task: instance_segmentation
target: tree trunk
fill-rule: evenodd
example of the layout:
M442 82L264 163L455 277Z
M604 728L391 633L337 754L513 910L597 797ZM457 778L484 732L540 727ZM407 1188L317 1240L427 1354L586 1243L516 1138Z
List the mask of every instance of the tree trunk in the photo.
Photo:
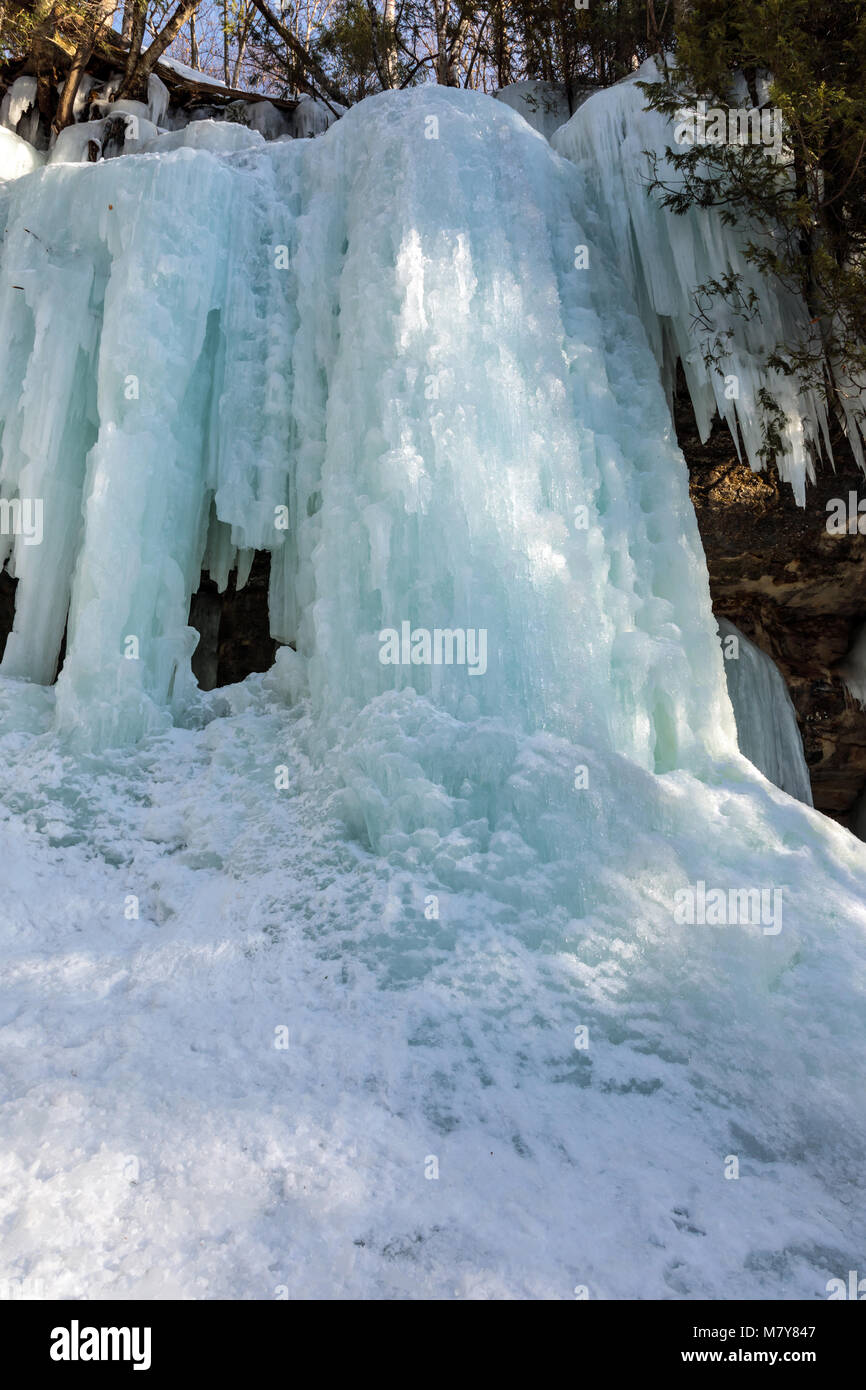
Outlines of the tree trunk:
M124 95L132 79L133 74L140 57L145 30L148 0L130 0L132 14L129 46L124 73L119 94Z
M396 17L396 0L385 0L384 4L383 67L389 89L394 87L397 77L397 56L395 27Z
M447 23L449 4L449 0L435 0L434 15L437 43L436 68L435 66L437 85L448 85L448 64Z
M139 53L139 57L130 71L129 63L119 93L120 97L146 100L148 80L158 61L180 32L183 26L197 8L201 0L179 0L176 10L164 27L143 54Z
M190 52L190 66L194 69L199 70L200 66L199 59L199 54L196 31L196 17L194 11L189 20Z
M253 10L251 2L243 15L242 22L239 15L238 41L238 49L232 74L231 83L226 83L236 89L240 86L242 66L252 24Z
M303 70L296 78L298 86L311 95L323 100L330 106L328 98L335 102L342 104L343 98L331 82L316 60L301 42L272 11L265 0L252 0L253 4L287 46ZM312 81L307 81L302 72L308 72Z
M510 55L508 47L508 43L505 8L504 0L497 0L495 12L495 42L497 77L497 85L500 90L510 83Z
M77 46L70 68L67 74L52 125L55 132L59 132L74 122L74 104L81 80L93 51L95 35L91 34L82 39Z
M33 7L33 36L30 52L30 60L37 84L36 104L47 130L51 124L56 103L54 85L56 77L54 52L48 42L54 30L54 0L37 0Z
M470 24L469 15L460 18L456 33L449 48L446 85L457 88L461 85L460 78L460 65L463 49L469 34Z
M58 133L74 122L74 104L81 81L91 57L96 40L103 27L109 25L116 7L115 0L100 0L100 4L92 18L91 26L79 41L67 75L52 124L54 131Z

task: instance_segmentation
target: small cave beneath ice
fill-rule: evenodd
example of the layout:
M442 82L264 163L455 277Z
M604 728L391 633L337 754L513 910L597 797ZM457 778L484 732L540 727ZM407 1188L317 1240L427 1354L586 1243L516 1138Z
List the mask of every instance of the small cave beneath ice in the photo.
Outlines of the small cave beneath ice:
M238 590L236 569L231 572L226 589L221 594L215 581L206 573L202 574L200 587L191 599L189 624L200 633L200 640L191 660L192 670L202 690L210 690L239 682L252 673L267 671L273 665L278 644L270 635L268 600L270 572L270 553L257 550L246 584Z
M15 594L17 582L4 567L0 572L0 661L5 650L7 640L13 626L15 613Z

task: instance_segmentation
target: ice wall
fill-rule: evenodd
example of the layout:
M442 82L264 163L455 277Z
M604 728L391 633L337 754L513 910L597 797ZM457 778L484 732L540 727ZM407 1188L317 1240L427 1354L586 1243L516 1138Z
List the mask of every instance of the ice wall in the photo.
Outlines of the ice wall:
M736 723L740 750L773 783L806 804L812 806L811 785L795 710L783 678L776 664L728 621L719 619L719 632L726 655L725 671Z
M97 164L51 164L1 187L0 501L44 501L44 516L5 541L19 579L17 619L0 675L0 802L5 890L0 950L10 995L2 1022L10 1075L2 1110L10 1195L0 1207L8 1276L45 1277L47 1296L274 1297L512 1297L821 1298L830 1279L864 1266L862 1077L866 855L848 831L776 789L739 753L695 520L654 357L614 251L616 218L593 182L500 104L470 93L423 90L364 102L319 139L270 144L241 127L175 132L146 152ZM256 547L272 551L272 627L284 646L272 671L221 691L197 692L189 672L188 604L203 563L220 581ZM379 633L406 620L412 629L485 629L487 668L381 664ZM676 905L707 890L733 904L729 920L689 920ZM771 921L738 910L766 894L780 905ZM49 685L68 609L67 657L56 688Z
M716 210L692 209L681 217L659 206L660 195L647 196L653 169L650 154L657 156L657 176L670 187L682 181L666 157L666 149L675 147L676 127L659 113L644 110L646 98L638 83L658 80L657 66L651 58L635 74L591 97L551 139L554 149L581 165L594 192L607 210L616 258L639 309L669 396L672 391L677 361L681 361L702 439L706 439L716 411L726 420L739 451L741 445L752 468L760 470L761 422L756 400L761 386L767 386L783 413L782 439L786 450L779 463L781 476L790 481L799 504L804 504L806 478L813 478L812 451L821 444L829 450L825 409L817 393L799 394L794 379L763 369L763 355L777 344L804 341L809 330L800 301L780 287L765 282L742 255L748 232L725 226ZM730 350L717 369L704 363L701 331L695 327L695 288L712 280L722 280L730 270L741 276L744 296L754 288L762 305L760 318L744 318L717 299L713 301L713 320L721 340L729 333ZM852 425L849 438L859 462L864 463L859 434Z
M18 584L16 620L1 669L43 684L53 677L69 607L67 654L57 689L57 724L99 744L133 740L195 704L188 606L203 566L223 582L236 551L271 550L273 635L297 646L296 671L323 712L362 707L381 692L410 685L452 714L494 716L616 750L651 770L694 765L734 739L696 523L653 360L617 265L606 258L612 227L586 200L585 178L512 113L485 97L425 90L364 102L318 141L269 144L247 131L232 154L214 130L213 145L81 166L54 166L5 186L0 362L3 496L44 500L44 543L9 537ZM485 632L487 667L382 664L380 631L414 629ZM589 268L574 252L591 242Z

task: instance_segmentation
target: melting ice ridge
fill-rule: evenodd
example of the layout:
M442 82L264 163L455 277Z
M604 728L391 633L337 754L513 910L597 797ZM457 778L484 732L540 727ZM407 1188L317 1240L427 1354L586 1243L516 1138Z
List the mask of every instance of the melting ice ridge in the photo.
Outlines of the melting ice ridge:
M17 616L1 669L8 1083L4 1269L55 1296L523 1296L816 1297L862 1259L862 1063L866 850L846 832L769 785L738 753L699 536L652 346L612 250L616 217L587 166L562 159L514 113L480 95L426 90L368 100L317 141L144 153L91 166L49 165L3 187L2 495L45 499L43 545L14 538ZM272 551L271 620L283 648L272 673L202 696L190 675L189 597L204 566L220 581L255 548ZM487 630L488 670L381 664L379 631L415 627ZM677 922L675 893L698 883L722 889L783 888L784 929ZM66 661L51 688L67 616Z

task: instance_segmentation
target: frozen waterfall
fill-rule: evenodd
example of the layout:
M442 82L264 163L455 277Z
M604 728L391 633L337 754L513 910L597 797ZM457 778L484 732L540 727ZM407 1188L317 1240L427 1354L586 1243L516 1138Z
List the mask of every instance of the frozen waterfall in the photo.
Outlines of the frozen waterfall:
M316 140L265 142L256 132L200 123L117 159L30 168L15 154L0 193L0 497L17 610L0 671L0 821L4 837L3 960L10 1083L2 1101L7 1173L27 1208L26 1227L0 1195L10 1274L44 1279L49 1297L94 1297L505 1297L814 1298L863 1261L863 992L866 987L866 849L843 829L775 787L739 752L698 529L659 371L662 339L680 334L680 301L657 225L639 226L636 197L622 197L643 133L620 139L631 83L587 100L551 146L501 101L431 86L367 99ZM204 693L191 676L190 600L205 569L222 586L260 550L270 553L270 627L282 647L271 672ZM690 382L706 416L713 392L695 367Z
M54 165L6 187L0 354L3 496L44 502L43 544L10 536L18 609L1 670L43 684L53 677L68 612L67 654L57 688L57 724L102 746L137 739L195 703L189 604L203 568L223 581L238 551L270 550L272 635L298 647L296 665L322 710L410 685L449 711L499 716L615 750L651 769L667 770L731 745L732 729L710 612L706 574L685 472L635 309L607 252L611 229L586 203L582 177L498 104L424 89L350 111L327 140L267 143L236 126L213 129L213 150L185 148L87 165ZM382 629L486 631L487 675L473 682L459 666L382 665L379 633Z

